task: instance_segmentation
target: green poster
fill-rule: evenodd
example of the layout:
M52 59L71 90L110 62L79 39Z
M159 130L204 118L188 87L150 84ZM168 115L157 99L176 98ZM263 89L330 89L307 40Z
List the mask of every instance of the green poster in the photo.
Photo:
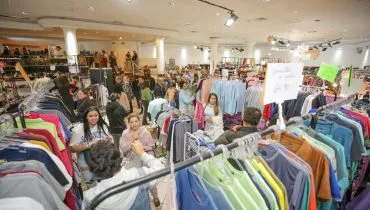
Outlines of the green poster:
M332 65L323 63L324 64L321 64L318 72L317 75L318 76L324 80L326 80L332 83L335 81L337 75L339 70L337 66Z

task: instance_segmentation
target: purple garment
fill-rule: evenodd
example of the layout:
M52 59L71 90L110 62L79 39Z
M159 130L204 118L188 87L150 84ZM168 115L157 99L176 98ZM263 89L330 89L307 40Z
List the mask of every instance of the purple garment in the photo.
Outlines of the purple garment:
M239 113L232 115L228 114L224 114L223 117L224 127L229 128L231 128L236 125L242 125L242 115L240 111Z
M354 180L352 185L353 195L356 195L361 187L362 187L364 182L365 182L366 185L366 180L367 176L369 176L368 172L370 171L369 169L370 165L370 156L364 156L361 161L359 170Z
M347 210L365 210L370 208L370 198L369 200L370 194L370 187L369 187L363 191L360 195L354 198L351 202L347 204L346 209Z

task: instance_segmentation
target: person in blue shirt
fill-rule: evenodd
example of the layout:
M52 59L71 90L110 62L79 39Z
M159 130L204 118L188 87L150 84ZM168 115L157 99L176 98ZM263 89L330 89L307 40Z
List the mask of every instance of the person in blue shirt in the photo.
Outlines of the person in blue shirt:
M194 109L192 103L193 99L194 101L194 96L191 95L191 93L188 88L189 88L189 84L183 81L180 81L179 84L181 91L180 89L179 98L179 108L182 113L186 114L191 115L194 113Z

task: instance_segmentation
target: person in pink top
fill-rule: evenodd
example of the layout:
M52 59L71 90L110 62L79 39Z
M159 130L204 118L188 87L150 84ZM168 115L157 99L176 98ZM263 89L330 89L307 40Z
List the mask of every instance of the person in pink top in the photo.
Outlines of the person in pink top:
M123 131L122 136L120 140L120 150L124 157L124 164L126 169L135 168L139 168L143 167L143 163L140 157L136 155L131 146L134 141L140 141L143 146L145 152L149 154L154 156L155 142L152 137L148 130L140 124L140 119L138 115L133 113L128 116L128 123L129 125L127 129ZM160 207L160 201L158 195L158 191L156 187L150 189L151 194L153 197L154 203L156 207Z

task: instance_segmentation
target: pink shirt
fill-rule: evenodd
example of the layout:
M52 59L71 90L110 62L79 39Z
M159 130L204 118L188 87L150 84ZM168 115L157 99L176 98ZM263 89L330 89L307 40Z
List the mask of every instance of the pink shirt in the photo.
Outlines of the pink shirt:
M204 128L205 126L205 117L204 112L205 110L201 101L197 100L196 101L195 118L196 123L199 125L201 125L201 128Z
M127 128L127 129L123 131L122 136L120 140L120 149L122 153L130 159L134 159L137 155L131 150L132 138L130 132L130 128ZM147 129L143 127L140 127L139 134L139 139L140 141L143 145L145 151L149 154L154 155L154 150L155 142Z
M204 80L202 85L201 94L201 101L203 104L207 103L208 98L210 94L213 82L219 79L220 78L215 77L211 77L211 78Z

